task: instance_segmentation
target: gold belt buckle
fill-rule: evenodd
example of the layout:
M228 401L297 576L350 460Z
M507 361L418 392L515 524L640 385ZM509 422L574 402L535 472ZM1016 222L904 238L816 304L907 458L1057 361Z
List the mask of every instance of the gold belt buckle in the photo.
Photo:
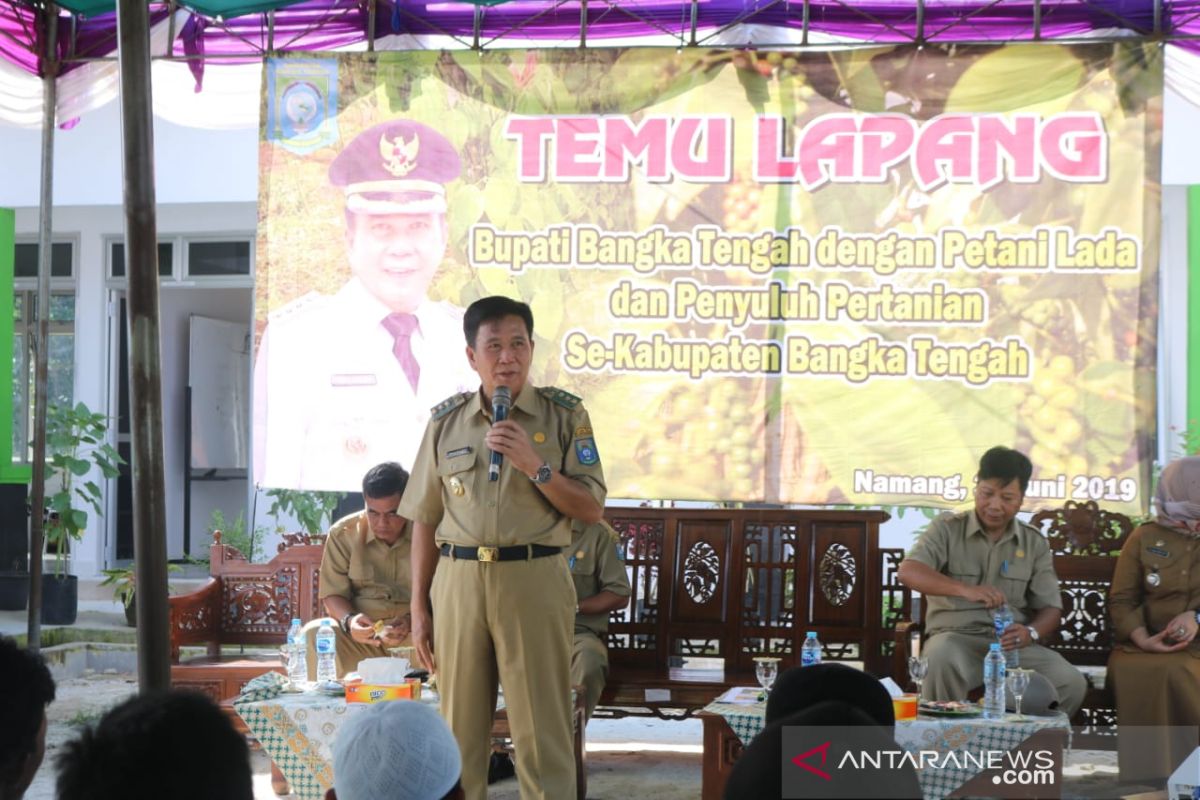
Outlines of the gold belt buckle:
M499 560L499 548L495 547L477 547L477 560L484 563L491 563Z

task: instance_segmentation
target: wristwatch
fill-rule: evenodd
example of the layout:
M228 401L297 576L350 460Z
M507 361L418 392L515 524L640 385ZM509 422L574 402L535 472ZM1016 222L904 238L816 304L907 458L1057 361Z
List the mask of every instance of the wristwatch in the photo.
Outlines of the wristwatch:
M1195 611L1195 618L1198 626L1200 626L1200 610Z
M535 473L528 477L536 484L545 484L551 481L552 475L552 470L548 462L543 462L537 469Z
M1028 631L1030 636L1033 643L1038 643L1040 639L1040 636L1036 628L1031 625L1026 625Z
M349 625L352 618L356 616L358 612L351 612L342 616L339 621L339 625L345 634L350 635L350 630Z

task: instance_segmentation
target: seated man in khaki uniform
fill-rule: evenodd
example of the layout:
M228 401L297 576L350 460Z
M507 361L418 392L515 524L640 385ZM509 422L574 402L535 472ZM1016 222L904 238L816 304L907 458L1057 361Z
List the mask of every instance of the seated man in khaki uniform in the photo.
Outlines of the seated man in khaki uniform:
M408 481L408 474L398 463L386 462L371 468L363 479L364 510L342 518L331 528L325 545L319 578L319 596L329 617L335 621L337 676L342 676L357 669L359 662L366 658L387 656L387 649L407 644L410 628L409 604L411 591L410 522L396 513ZM305 625L309 677L314 680L316 671L315 632L321 621L315 620ZM375 627L377 622L385 623L378 632Z
M586 718L590 719L605 686L608 670L608 658L605 640L609 612L626 607L630 599L631 589L620 547L620 536L605 520L589 525L575 520L572 525L572 543L568 551L568 561L576 591L577 600L571 668L571 683L586 687Z
M1071 716L1081 707L1086 691L1086 678L1057 652L1043 646L1061 623L1062 607L1059 585L1048 543L1038 530L1017 520L1033 468L1026 455L1005 447L993 447L981 457L977 478L973 511L943 514L932 522L900 565L898 577L907 586L925 597L925 643L922 655L928 659L928 672L923 686L924 700L961 700L982 684L983 660L996 636L990 611L1007 602L1014 619L999 639L1003 650L1019 649L1020 666L1042 674L1056 687L1060 710Z

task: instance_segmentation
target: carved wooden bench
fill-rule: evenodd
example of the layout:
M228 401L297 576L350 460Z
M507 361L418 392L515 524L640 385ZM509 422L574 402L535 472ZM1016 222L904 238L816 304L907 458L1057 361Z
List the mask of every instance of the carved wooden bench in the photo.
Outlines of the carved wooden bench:
M818 631L827 660L861 661L867 671L880 676L890 673L894 625L911 614L911 594L895 576L904 551L878 547L878 528L889 515L873 510L609 508L605 515L619 534L632 589L630 605L610 614L607 642L611 667L597 716L651 715L674 718L691 716L730 686L756 685L753 658L766 655L781 657L781 669L798 664L800 647L808 630Z
M1084 729L1083 738L1074 746L1096 749L1115 748L1116 705L1111 687L1101 680L1113 643L1107 601L1118 554L1134 527L1128 516L1103 510L1093 500L1082 503L1068 501L1060 508L1043 510L1034 514L1030 522L1046 536L1052 552L1063 604L1063 618L1051 646L1075 666L1082 667L1089 685L1082 708L1071 722ZM901 685L908 685L907 659L912 650L912 641L921 635L921 624L907 620L897 625L892 676Z
M270 670L284 672L279 652L294 616L307 621L323 614L318 599L318 574L323 550L322 537L310 538L303 534L286 534L277 555L267 563L250 563L235 548L221 543L219 530L210 549L210 579L198 590L169 598L172 685L203 692L218 702L238 695L246 682ZM205 644L206 655L181 660L181 647ZM245 647L268 649L246 653Z
M608 635L610 670L600 715L650 714L675 717L692 715L731 685L755 685L753 658L759 655L779 655L784 669L797 663L806 630L818 630L828 660L860 660L868 671L881 676L889 671L895 624L911 614L911 594L895 577L903 551L878 547L878 527L888 516L882 511L832 510L609 508L605 514L619 533L632 586L631 604L611 614ZM234 549L215 541L211 551L211 580L196 592L171 598L172 682L208 693L218 701L236 696L246 681L268 670L283 671L277 652L294 615L306 621L323 614L317 596L322 545L293 534L267 564L250 564ZM180 661L180 646L205 643L206 656ZM227 652L232 645L268 647L267 653Z

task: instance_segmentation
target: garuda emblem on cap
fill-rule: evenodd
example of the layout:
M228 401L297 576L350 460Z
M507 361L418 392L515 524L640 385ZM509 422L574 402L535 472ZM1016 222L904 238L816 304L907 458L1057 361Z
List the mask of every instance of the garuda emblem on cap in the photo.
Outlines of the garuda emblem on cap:
M417 165L416 161L420 143L418 134L414 133L412 140L406 143L402 135L397 135L391 142L386 135L381 137L379 144L380 152L384 160L384 168L394 177L403 177L409 174Z

